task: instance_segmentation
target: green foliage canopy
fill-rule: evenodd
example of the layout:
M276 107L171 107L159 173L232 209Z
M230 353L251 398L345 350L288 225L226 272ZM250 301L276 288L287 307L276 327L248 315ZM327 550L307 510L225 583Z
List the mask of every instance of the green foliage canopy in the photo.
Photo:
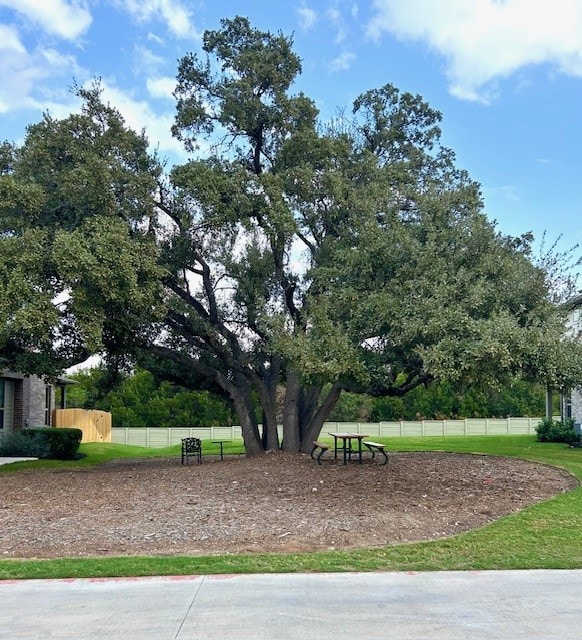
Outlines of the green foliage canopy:
M0 166L0 357L5 366L28 373L53 375L97 352L107 350L113 357L120 356L133 341L140 341L144 318L154 318L160 298L160 280L162 272L156 261L157 251L151 225L155 217L154 199L161 170L158 161L147 152L147 138L127 128L118 112L101 101L98 85L76 91L84 102L80 113L59 121L46 114L42 122L28 127L24 145L20 149L4 143Z

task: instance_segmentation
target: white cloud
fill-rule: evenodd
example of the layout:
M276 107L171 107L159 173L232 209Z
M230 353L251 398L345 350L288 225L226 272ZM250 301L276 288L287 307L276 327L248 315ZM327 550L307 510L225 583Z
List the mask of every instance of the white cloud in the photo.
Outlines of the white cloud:
M333 7L327 10L327 17L330 22L336 30L336 35L334 40L336 43L340 43L344 41L347 36L347 32L346 23L340 10L336 7Z
M26 51L22 43L16 30L8 26L0 24L0 51L7 53L24 54Z
M152 97L172 100L173 103L175 101L173 94L176 87L177 81L175 77L159 77L157 78L147 79L147 88L149 93Z
M86 72L79 66L75 57L69 54L65 54L55 49L49 48L44 49L39 49L38 54L45 61L42 67L48 66L53 74L57 74L59 70L72 77L78 76L79 74L86 75Z
M148 41L149 40L153 40L156 44L160 45L160 46L164 44L164 40L160 37L157 35L150 32L149 32L147 36Z
M488 102L496 92L495 81L507 77L526 66L547 63L553 65L559 72L582 77L582 0L478 0L407 0L374 0L375 15L368 25L368 35L376 39L386 32L402 40L415 40L424 42L444 57L451 93L462 99Z
M86 78L86 74L78 65L73 56L61 54L53 48L48 48L38 44L29 50L25 47L24 42L14 25L0 25L0 113L29 109L43 112L49 108L49 104L58 91L61 100L68 92L68 86L75 77L82 82ZM0 0L0 8L5 7L34 25L34 34L44 33L69 40L78 38L88 29L92 19L84 2L59 0ZM50 83L45 82L56 78L60 80L66 78L66 85L59 84L60 89L50 89ZM27 35L23 28L22 38Z
M317 20L317 12L309 8L303 3L297 10L298 15L301 28L306 31L310 30L316 24Z
M19 55L16 51L3 48L0 57L0 113L8 113L15 105L19 106L26 102L27 96L37 77L40 75L38 71L30 61L26 55Z
M176 37L183 38L199 37L191 20L191 14L186 7L184 2L177 0L114 0L115 5L131 14L136 20L143 21L147 21L157 18L161 18L166 22L168 27Z
M156 70L163 66L167 63L166 59L156 54L146 47L139 45L134 45L134 68L137 73L143 72L152 74L156 72Z
M147 48L142 46L136 45L134 48L135 59L134 66L136 74L145 76L146 80L146 87L149 94L155 98L164 98L174 101L173 94L177 82L175 76L171 76L163 75L163 70L167 65L167 60L162 57L157 55Z
M310 9L304 5L301 5L297 10L297 14L299 17L299 23L301 27L304 31L308 31L314 27L317 20L317 13L312 9Z
M38 24L47 32L65 39L73 40L81 36L89 27L92 21L92 17L87 7L87 3L82 0L74 0L70 2L66 0L0 0L0 7L6 7L19 13L28 19Z
M333 72L344 71L349 70L353 63L356 59L356 55L352 52L348 51L344 51L329 64L329 70Z
M84 80L87 74L76 62L73 56L64 55L53 49L41 47L30 53L25 50L14 31L7 27L0 25L0 103L0 114L25 108L37 110L41 113L49 108L55 92L59 92L60 100L69 93L68 88L61 83L55 84L59 88L51 91L50 84L45 80L63 77L69 85L73 78Z
M509 201L514 203L521 202L522 199L517 189L514 185L504 185L499 187L493 187L486 190L489 195L497 195Z

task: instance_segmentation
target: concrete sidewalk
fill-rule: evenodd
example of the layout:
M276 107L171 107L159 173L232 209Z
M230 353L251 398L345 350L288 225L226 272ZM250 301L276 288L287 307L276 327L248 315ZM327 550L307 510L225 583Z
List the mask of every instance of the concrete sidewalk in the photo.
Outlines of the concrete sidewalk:
M0 465L9 464L11 463L23 461L38 460L38 458L30 457L0 457Z
M575 640L582 636L582 571L488 571L474 572L308 574L283 574L64 580L0 581L0 639L121 640L343 640L387 638L416 640L469 639L546 639Z

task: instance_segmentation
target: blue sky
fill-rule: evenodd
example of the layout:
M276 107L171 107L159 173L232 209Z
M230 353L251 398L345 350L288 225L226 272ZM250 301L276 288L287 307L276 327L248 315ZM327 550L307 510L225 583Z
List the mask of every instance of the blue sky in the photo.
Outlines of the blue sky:
M77 109L69 88L101 76L106 98L121 111L130 126L138 130L145 126L151 142L169 159L180 162L185 156L169 132L174 114L173 90L178 59L189 52L199 52L203 30L219 28L219 19L245 15L256 28L294 35L295 49L303 61L303 73L296 87L315 100L324 118L349 105L360 93L392 82L403 91L418 93L443 114L443 141L456 152L458 164L482 185L486 212L502 233L518 235L531 230L539 240L546 230L549 242L562 235L562 249L581 241L579 181L582 166L580 125L582 97L582 0L288 0L7 0L0 0L0 139L22 143L26 125L40 120L45 110L60 118Z

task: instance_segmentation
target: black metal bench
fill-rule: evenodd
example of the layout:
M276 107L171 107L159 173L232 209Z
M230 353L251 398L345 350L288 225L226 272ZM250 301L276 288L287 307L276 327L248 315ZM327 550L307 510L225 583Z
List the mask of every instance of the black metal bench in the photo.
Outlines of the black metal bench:
M384 457L384 461L380 463L380 467L386 465L388 461L388 456L385 450L386 445L385 444L369 441L363 441L363 443L368 449L372 455L372 459L376 458L375 457L376 453L381 453Z
M322 464L321 459L322 455L329 449L329 445L318 441L313 441L313 447L311 453L311 457L319 463L317 464ZM319 452L316 456L315 453L319 448Z
M198 463L202 463L202 441L198 438L192 437L182 438L181 457L182 465L189 464L189 460L191 457L197 459Z

